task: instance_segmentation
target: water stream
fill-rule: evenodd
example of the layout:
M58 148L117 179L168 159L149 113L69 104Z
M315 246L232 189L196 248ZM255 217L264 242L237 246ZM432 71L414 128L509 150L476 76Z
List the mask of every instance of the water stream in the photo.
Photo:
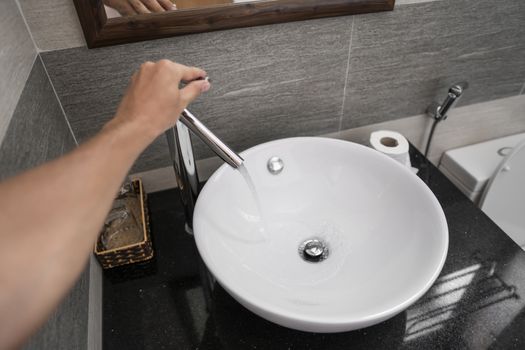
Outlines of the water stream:
M267 217L264 213L263 206L261 203L260 197L258 194L255 184L246 167L242 163L237 169L243 178L256 205L257 210L259 215L259 224L258 231L266 241L268 238L268 228L267 221L264 219Z

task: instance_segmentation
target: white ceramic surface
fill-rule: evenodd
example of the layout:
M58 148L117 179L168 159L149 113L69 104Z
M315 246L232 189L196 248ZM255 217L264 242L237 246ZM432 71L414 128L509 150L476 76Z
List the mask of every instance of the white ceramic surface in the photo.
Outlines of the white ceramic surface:
M445 260L448 247L448 231L445 216L437 200L425 184L406 167L370 148L344 141L324 138L290 138L262 144L241 153L257 190L263 210L260 214L256 203L240 173L225 164L209 179L199 197L194 214L194 234L199 251L210 271L230 294L246 307L262 317L286 327L312 332L341 332L369 326L390 318L408 307L424 294L439 275ZM297 252L301 242L314 237L320 238L328 244L330 252L326 260L316 263L304 261ZM284 170L278 175L269 174L266 163L273 156L279 156L284 162Z
M525 187L523 184L525 177L525 140L513 148L511 152L501 163L485 189L483 197L480 204L481 209L519 245L525 250Z

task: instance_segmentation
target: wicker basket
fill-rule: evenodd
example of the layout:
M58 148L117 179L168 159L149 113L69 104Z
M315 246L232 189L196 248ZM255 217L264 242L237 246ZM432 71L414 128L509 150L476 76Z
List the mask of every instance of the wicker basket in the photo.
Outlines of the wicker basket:
M151 237L149 227L149 218L146 203L146 198L141 179L134 179L131 184L133 191L139 195L142 216L143 240L137 243L108 250L104 250L100 235L94 247L94 252L98 260L104 269L108 269L119 266L145 261L151 259L154 255Z

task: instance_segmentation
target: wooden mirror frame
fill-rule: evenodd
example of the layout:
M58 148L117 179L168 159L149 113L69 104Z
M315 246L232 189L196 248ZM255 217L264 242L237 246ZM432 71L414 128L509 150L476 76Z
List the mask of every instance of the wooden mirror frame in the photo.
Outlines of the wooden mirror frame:
M91 48L187 34L234 28L335 16L394 10L395 0L285 0L263 1L222 5L207 8L185 9L156 14L148 14L107 19L102 0L73 0L81 23L88 47Z

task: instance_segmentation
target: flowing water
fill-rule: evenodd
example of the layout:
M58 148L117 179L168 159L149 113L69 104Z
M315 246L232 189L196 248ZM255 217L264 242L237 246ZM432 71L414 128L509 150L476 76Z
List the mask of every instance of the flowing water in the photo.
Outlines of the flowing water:
M260 225L258 231L266 241L268 237L268 228L267 223L265 219L266 215L264 215L263 207L261 203L260 198L258 194L257 189L246 167L242 163L237 169L242 176L247 186L256 205L257 210L259 215Z

